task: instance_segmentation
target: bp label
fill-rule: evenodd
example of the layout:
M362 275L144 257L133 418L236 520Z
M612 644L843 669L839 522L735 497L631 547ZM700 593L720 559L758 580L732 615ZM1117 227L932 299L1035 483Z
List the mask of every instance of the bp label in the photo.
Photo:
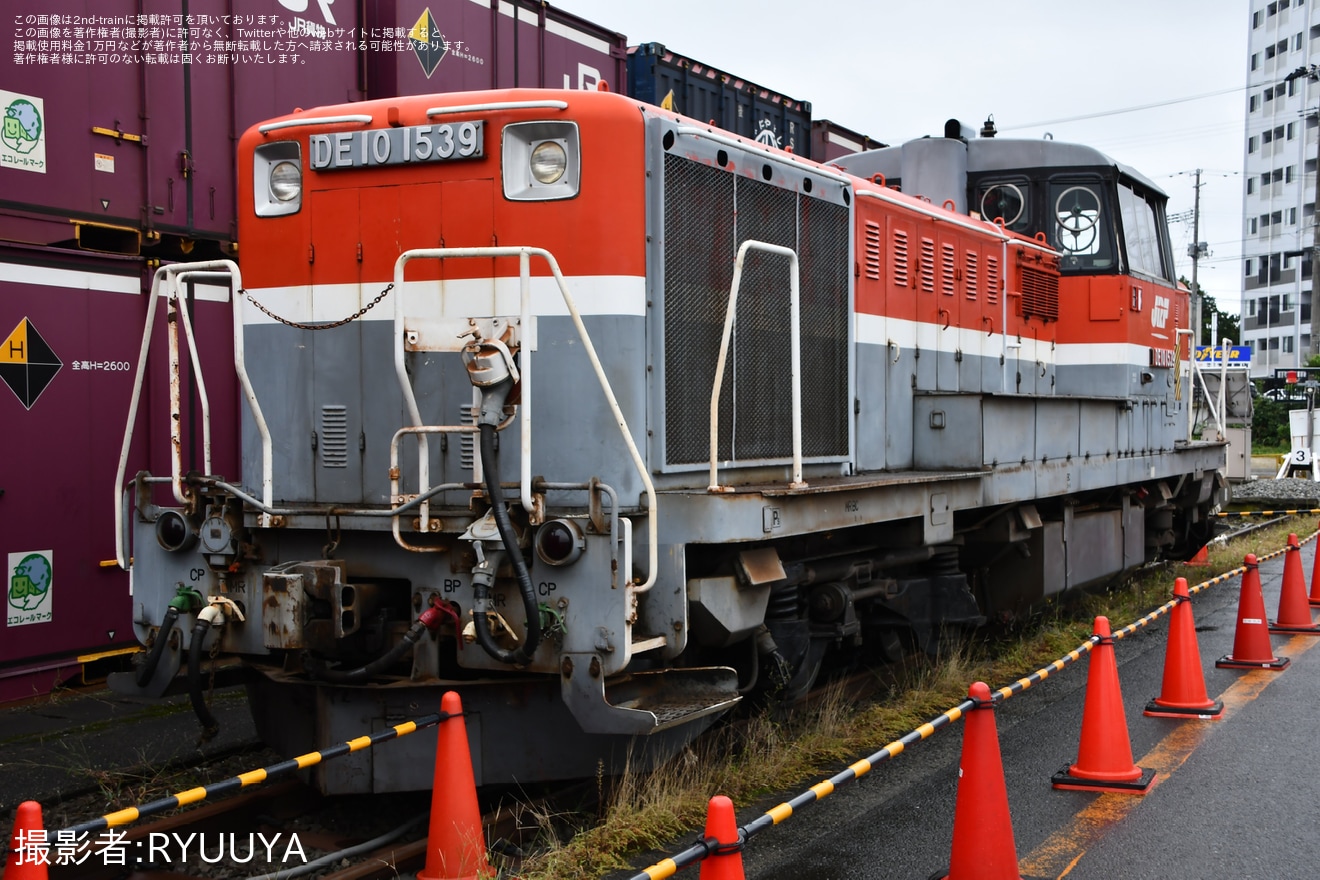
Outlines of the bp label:
M62 363L29 319L23 318L0 346L0 377L16 396L29 411L62 367Z
M8 553L7 610L7 623L9 627L49 622L53 620L53 550Z

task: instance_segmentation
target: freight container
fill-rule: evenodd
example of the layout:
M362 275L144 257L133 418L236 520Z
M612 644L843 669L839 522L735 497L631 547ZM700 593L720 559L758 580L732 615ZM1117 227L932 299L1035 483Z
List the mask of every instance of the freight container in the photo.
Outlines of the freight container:
M145 262L142 258L0 244L0 422L6 425L0 480L0 556L5 565L6 614L0 630L0 701L43 693L78 670L85 657L134 646L130 576L115 566L112 494L134 374L137 366L148 297L144 294ZM130 476L145 467L170 469L168 434L169 414L164 304L159 302L141 416L126 471ZM204 285L193 290L189 309L201 357L213 363L231 361L232 308L223 290ZM213 427L213 471L233 472L237 464L237 392L232 370L205 378ZM184 469L204 469L201 434L187 429L200 420L197 386L186 374L179 387L195 418L185 420L182 448Z
M515 87L624 90L627 60L626 37L536 0L368 0L365 4L366 27L371 35L402 29L407 35L402 51L368 51L366 87L370 98Z
M671 51L660 43L650 42L628 48L628 94L633 97L756 140L810 158L811 103L791 98Z
M362 4L308 0L77 0L61 5L54 18L70 24L50 26L48 15L23 14L14 39L24 45L0 61L0 115L11 110L19 146L37 145L27 154L0 147L5 210L50 218L34 243L165 259L195 259L231 253L235 235L235 146L238 134L256 122L306 107L398 95L517 86L622 89L626 68L625 37L533 0L367 0ZM193 27L183 36L185 7ZM115 24L88 26L89 17Z
M841 156L889 146L865 135L844 127L830 120L814 120L811 125L811 158L816 161L828 162Z

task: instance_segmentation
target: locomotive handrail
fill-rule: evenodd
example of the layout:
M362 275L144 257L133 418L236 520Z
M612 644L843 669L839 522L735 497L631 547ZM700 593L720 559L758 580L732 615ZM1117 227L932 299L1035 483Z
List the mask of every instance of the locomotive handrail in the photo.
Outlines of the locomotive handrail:
M273 131L290 128L323 125L349 123L368 124L372 122L372 116L364 114L354 114L325 117L301 118L263 124L257 128L260 134L266 135Z
M272 449L269 431L246 370L243 351L243 329L240 298L234 292L242 288L240 269L232 260L215 260L193 263L183 263L160 267L153 276L127 420L116 475L114 504L116 561L121 570L128 570L128 556L124 539L125 515L121 497L140 399L156 312L156 301L160 294L162 283L175 284L179 275L202 272L228 276L233 310L235 367L262 440L262 492L265 509L271 508L273 496L272 475ZM270 514L262 512L262 526L270 526Z
M568 108L568 102L560 100L529 100L519 101L495 102L432 108L426 110L426 117L481 111L496 111L522 109L547 109L564 110Z
M642 594L654 585L658 571L658 535L656 490L639 451L556 259L546 249L526 246L506 247L430 248L404 251L395 261L394 282L400 293L395 302L394 355L396 374L414 426L422 427L422 419L407 373L404 357L404 302L406 298L404 272L407 262L417 259L518 257L520 261L520 320L524 332L530 332L531 310L530 258L535 256L545 260L554 278L644 488L647 500L648 568L646 580L634 590ZM521 434L520 501L529 513L534 509L531 487L531 451L532 357L530 347L525 345L520 363L521 401L518 414ZM420 493L426 493L429 481L429 454L424 433L418 435ZM429 510L425 503L421 508L422 529L427 527ZM441 284L441 304L443 309L445 288Z
M792 464L793 470L790 488L803 488L807 485L802 478L801 427L801 392L800 388L801 356L799 276L798 256L792 249L755 240L746 240L739 248L736 258L719 354L716 366L710 405L710 469L708 492L729 491L718 483L718 410L724 372L736 309L737 297L747 252L753 249L788 257L790 261L790 336L791 356L790 373L792 408Z
M206 474L212 474L211 438L209 401L188 309L186 297L178 296L177 301L181 320L170 323L171 364L171 390L172 404L176 404L175 411L181 413L181 404L175 399L179 390L174 378L177 371L177 325L181 323L188 346L191 364L202 413L203 437L203 469ZM222 281L228 283L228 276L223 273L187 271L178 273L174 280L175 286L196 281ZM174 449L173 483L176 499L183 503L181 479L181 450L177 445ZM173 419L172 431L178 432L181 428L181 419ZM176 298L169 296L168 300L172 305Z
M1200 380L1201 387L1205 395L1205 403L1216 428L1216 439L1222 441L1225 436L1222 416L1225 404L1224 395L1226 384L1227 359L1221 365L1221 377L1218 397L1219 407L1215 406L1215 402L1212 398L1200 364L1194 356L1194 345L1191 329L1177 329L1176 336L1188 335L1189 339L1189 391L1187 403L1188 411L1188 443L1193 439L1195 421L1194 388L1196 380ZM1225 346L1231 345L1230 341L1226 339L1222 341Z

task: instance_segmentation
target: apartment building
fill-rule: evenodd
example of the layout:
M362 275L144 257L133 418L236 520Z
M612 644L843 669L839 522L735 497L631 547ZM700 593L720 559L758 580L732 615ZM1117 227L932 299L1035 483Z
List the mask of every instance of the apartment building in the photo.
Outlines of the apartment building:
M1243 281L1241 315L1243 343L1253 347L1252 377L1269 376L1278 367L1292 367L1305 363L1311 346L1312 252L1315 218L1317 147L1317 111L1320 104L1320 69L1311 66L1320 62L1320 0L1249 0L1250 10L1244 175Z

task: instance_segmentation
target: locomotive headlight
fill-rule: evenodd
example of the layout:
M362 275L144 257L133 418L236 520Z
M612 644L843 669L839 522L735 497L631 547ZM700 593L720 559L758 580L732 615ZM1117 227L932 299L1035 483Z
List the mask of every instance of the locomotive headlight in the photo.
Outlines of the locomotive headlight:
M301 194L301 170L297 164L287 161L283 161L275 165L271 171L269 180L271 193L278 200L285 202L298 198Z
M585 547L585 539L579 526L573 520L555 519L542 525L537 532L534 543L538 557L545 563L555 566L562 566L572 564L580 557Z
M254 211L258 216L267 217L290 215L300 211L302 194L301 149L298 141L280 141L259 145L253 152L252 182L254 201Z
M577 124L572 122L538 121L508 124L502 130L501 160L504 196L509 200L522 201L554 200L572 198L579 193L581 167L580 142Z
M539 143L532 150L530 160L530 170L533 177L542 184L548 185L556 182L561 179L567 168L567 154L561 142L552 140L547 140Z

